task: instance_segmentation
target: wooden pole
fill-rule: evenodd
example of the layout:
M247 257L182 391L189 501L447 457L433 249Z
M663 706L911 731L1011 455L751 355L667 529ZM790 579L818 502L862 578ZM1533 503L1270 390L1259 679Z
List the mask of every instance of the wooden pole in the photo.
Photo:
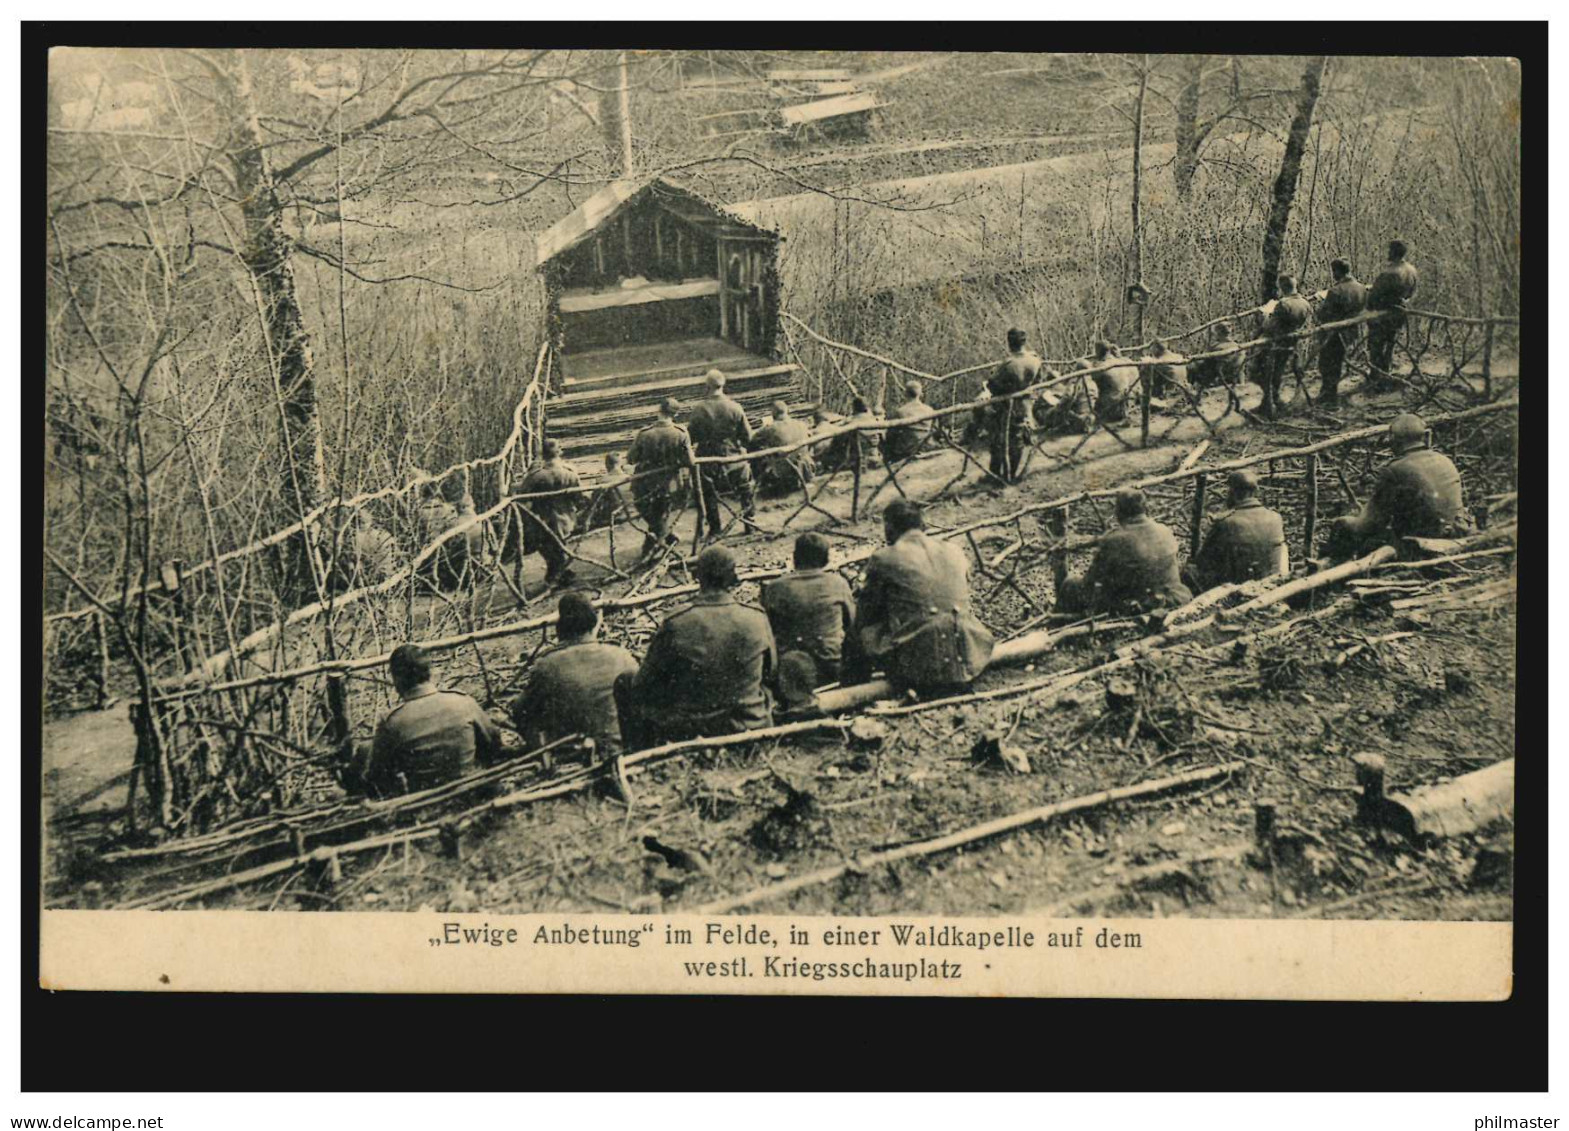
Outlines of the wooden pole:
M108 703L110 673L108 640L102 612L98 612L93 618L95 641L97 647L98 663L96 682L96 707L100 710L104 709Z
M851 522L859 522L859 514L863 465L862 440L862 433L856 432L852 443L853 453L853 463L852 467L853 481Z
M346 687L346 677L340 673L333 673L326 676L327 699L331 718L331 725L328 733L331 744L336 748L342 749L349 743L352 730Z
M1051 554L1050 563L1055 591L1060 593L1067 576L1068 555L1066 546L1071 526L1071 506L1066 505L1049 513L1047 520L1048 535L1063 547Z
M1306 461L1307 492L1304 537L1304 559L1314 556L1317 511L1319 500L1319 487L1318 482L1319 458L1317 453L1310 453Z
M1484 399L1490 402L1493 398L1492 375L1492 358L1495 328L1493 319L1489 318L1486 322L1485 331L1482 370L1484 385Z
M1192 509L1189 554L1191 559L1199 553L1202 542L1202 529L1206 506L1207 475L1201 473L1195 479L1195 491Z

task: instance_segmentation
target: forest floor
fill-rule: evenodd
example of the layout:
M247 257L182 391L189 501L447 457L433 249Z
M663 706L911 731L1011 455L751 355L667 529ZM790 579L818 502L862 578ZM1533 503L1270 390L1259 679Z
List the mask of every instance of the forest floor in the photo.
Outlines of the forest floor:
M756 909L847 914L991 913L1508 919L1512 908L1512 828L1500 827L1420 846L1356 823L1352 755L1383 753L1394 791L1440 782L1514 755L1516 626L1513 594L1502 602L1438 609L1410 625L1374 607L1318 621L1236 663L1188 649L1136 669L1146 713L1134 718L1106 706L1106 687L1091 679L1050 704L1022 695L883 719L887 735L875 746L833 735L739 748L652 765L634 779L634 806L590 789L511 810L469 835L462 862L420 845L353 858L339 887L327 894L274 883L206 898L204 906L374 910L584 911L603 908L688 910L887 846L929 837L1020 810L1218 762L1242 760L1247 768L1193 793L1120 804L813 887ZM1037 455L1024 483L1004 489L969 482L960 496L928 507L929 523L939 529L1038 500L1170 470L1192 449L1203 428L1187 420L1161 448L1125 451L1109 436L1100 459L1048 469ZM1204 463L1302 442L1386 415L1389 406L1357 399L1335 420L1303 412L1267 429L1242 417L1213 439ZM101 778L126 761L119 729L100 718L79 715L46 733L46 763L62 800L91 784L81 766L93 750L119 752L100 767ZM1255 801L1275 800L1291 854L1267 869L1249 851ZM1108 654L1102 637L1066 642L1022 677L1079 668ZM970 757L979 738L1006 732L1030 760L1031 773L1018 774ZM744 569L783 564L790 540L753 535L733 540ZM1003 638L1030 614L1021 600L1006 592L977 605ZM911 493L922 496L951 479L963 458L949 451L922 463ZM828 528L864 542L877 537L875 507L859 521ZM975 686L982 691L1020 681L1020 672L987 671ZM1021 573L1026 589L1049 603L1050 577ZM1505 576L1494 563L1456 567L1489 578ZM669 864L671 850L702 862L688 871ZM1340 661L1348 647L1408 631ZM849 516L847 490L824 504ZM1221 632L1195 638L1200 646L1230 639ZM761 518L789 513L765 504Z

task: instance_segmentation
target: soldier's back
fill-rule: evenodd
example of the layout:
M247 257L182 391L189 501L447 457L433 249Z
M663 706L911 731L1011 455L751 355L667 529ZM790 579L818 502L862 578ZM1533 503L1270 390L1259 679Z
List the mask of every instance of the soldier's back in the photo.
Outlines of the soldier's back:
M766 726L772 720L763 682L774 657L774 642L766 613L759 607L740 602L728 594L701 594L693 603L671 615L660 630L637 677L638 695L654 718L709 734Z
M1368 291L1367 287L1356 279L1344 279L1330 288L1319 308L1319 319L1320 323L1344 320L1363 312L1367 305Z
M688 429L693 443L700 455L724 454L744 444L749 430L744 413L737 402L721 393L717 393L699 402L694 408L688 422Z
M846 614L853 614L854 604L850 588L842 576L827 570L800 570L765 584L761 595L762 605L767 614L779 651L804 650L820 661L836 661L841 658Z
M1147 517L1123 525L1103 536L1097 550L1097 574L1104 588L1104 601L1113 605L1133 601L1143 603L1171 603L1183 591L1177 560L1177 543L1171 529Z
M613 689L617 676L637 671L637 660L624 648L595 640L560 645L538 658L532 668L527 700L530 725L537 726L549 740L576 732L594 738L601 752L614 753L620 749L620 731Z
M1425 537L1442 535L1454 523L1462 519L1464 511L1461 476L1455 464L1443 453L1430 449L1420 449L1396 459L1383 470L1375 489L1374 500L1383 513L1386 522L1396 537L1413 536Z
M429 694L405 701L393 710L381 724L391 755L391 772L404 774L411 789L423 788L461 776L476 767L477 726L483 719L483 712L472 698L460 692L435 690Z
M1367 302L1368 308L1375 310L1388 309L1402 305L1414 295L1418 284L1418 274L1416 268L1407 261L1387 263L1374 281Z
M1259 578L1273 576L1278 570L1280 550L1285 544L1283 521L1279 514L1256 501L1233 510L1217 522L1215 533L1223 548L1225 581L1238 583Z

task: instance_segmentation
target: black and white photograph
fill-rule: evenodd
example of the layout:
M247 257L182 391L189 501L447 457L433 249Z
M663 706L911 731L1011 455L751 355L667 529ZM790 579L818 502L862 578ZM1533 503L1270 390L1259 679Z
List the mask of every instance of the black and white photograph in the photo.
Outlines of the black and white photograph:
M526 24L475 28L473 46L97 46L49 51L44 179L42 323L42 491L42 903L51 912L154 912L169 931L199 912L270 912L269 933L349 912L418 914L417 952L491 945L499 923L566 962L688 944L693 992L738 975L748 991L928 993L956 954L978 973L995 948L1144 948L1168 920L1498 924L1503 997L1515 903L1517 442L1522 379L1522 63L1506 56L1336 55L834 49L666 47L528 48ZM788 956L796 932L752 917L811 924L811 944L847 945L837 973ZM763 947L764 958L704 952L712 941Z

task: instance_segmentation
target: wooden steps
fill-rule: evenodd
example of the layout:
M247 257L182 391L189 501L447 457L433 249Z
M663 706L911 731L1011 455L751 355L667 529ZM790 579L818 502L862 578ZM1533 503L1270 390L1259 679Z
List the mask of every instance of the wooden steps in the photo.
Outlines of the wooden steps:
M796 379L797 365L773 363L714 338L594 351L563 359L563 391L545 403L546 434L563 442L568 459L575 460L629 447L636 432L654 420L659 402L672 396L687 407L706 395L704 377L709 368L720 367L726 374L726 392L740 403L754 423L769 412L773 400L784 399L795 412L810 412L812 406L801 403Z

